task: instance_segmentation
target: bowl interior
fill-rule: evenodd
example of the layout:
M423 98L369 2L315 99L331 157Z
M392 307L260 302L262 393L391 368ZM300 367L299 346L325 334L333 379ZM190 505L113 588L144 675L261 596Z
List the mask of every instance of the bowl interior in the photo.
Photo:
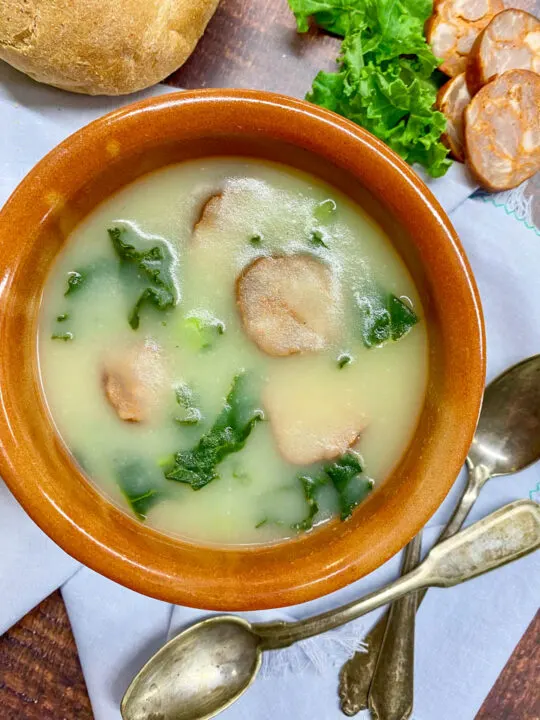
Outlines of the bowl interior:
M466 455L475 428L484 382L484 345L481 312L470 270L451 225L433 197L411 170L381 143L346 121L301 101L260 93L228 91L187 93L159 98L118 111L76 133L50 154L27 176L0 214L0 259L4 271L0 283L0 400L1 474L33 519L70 554L105 575L136 590L171 602L215 609L253 609L297 603L330 592L372 571L405 545L433 514L450 488ZM429 373L426 400L414 438L393 473L375 490L346 523L334 521L311 533L273 546L236 548L201 547L148 529L113 506L82 476L54 430L40 388L36 340L37 320L43 286L54 259L76 224L102 200L142 174L182 160L220 155L257 157L282 162L322 178L365 207L392 239L415 281L422 299L429 336Z

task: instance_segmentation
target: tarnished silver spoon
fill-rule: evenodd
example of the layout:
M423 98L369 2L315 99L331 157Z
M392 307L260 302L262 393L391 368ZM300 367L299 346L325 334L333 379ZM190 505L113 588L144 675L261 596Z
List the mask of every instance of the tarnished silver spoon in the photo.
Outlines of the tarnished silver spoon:
M486 481L493 477L515 473L540 459L540 355L536 355L513 366L490 383L486 389L480 418L467 461L468 482L451 518L439 537L439 542L455 534L462 526ZM358 652L345 663L341 671L339 693L343 712L349 716L369 707L375 720L404 720L411 715L413 703L413 674L414 618L417 606L409 597L394 603L388 613L384 615L365 638L367 652ZM418 563L417 550L412 541L404 556L402 572L409 572ZM418 606L425 595L425 591L417 597Z
M197 623L171 640L146 664L132 682L122 701L121 709L123 720L208 720L235 701L252 683L260 667L262 651L287 647L296 642L336 628L404 595L429 586L450 587L517 559L540 547L540 506L531 501L518 501L499 510L437 546L428 555L421 565L387 586L359 600L320 615L300 621L253 624L235 616L218 616Z

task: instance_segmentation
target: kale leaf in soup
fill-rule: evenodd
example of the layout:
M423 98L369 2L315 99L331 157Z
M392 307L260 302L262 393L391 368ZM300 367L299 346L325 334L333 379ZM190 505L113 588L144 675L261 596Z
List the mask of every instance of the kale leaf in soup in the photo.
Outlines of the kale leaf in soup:
M178 296L172 269L174 260L168 245L163 241L151 247L143 249L138 249L131 243L124 239L128 232L127 228L116 226L108 229L108 233L115 251L124 267L131 267L136 271L143 284L147 285L143 290L128 317L129 324L134 330L139 327L141 310L145 304L151 305L161 311L168 310L176 305ZM134 228L130 228L129 234L135 234ZM143 240L141 235L139 241Z
M191 388L186 383L182 383L175 388L176 401L182 410L181 414L175 417L175 421L181 425L195 425L200 423L202 419L202 414L199 408L195 404L194 394Z
M78 291L85 285L87 277L85 272L81 271L72 271L68 272L67 287L64 294L66 296Z
M118 463L116 469L119 487L131 508L139 520L145 520L150 509L158 502L163 499L164 495L163 489L159 487L159 485L155 475L143 461L135 460L131 460Z
M337 494L341 520L345 520L349 518L356 507L371 491L374 485L373 481L363 474L363 468L359 457L356 453L348 452L334 462L327 464L323 467L322 472L314 477L309 475L303 475L298 478L301 483L308 508L307 516L300 522L295 524L293 528L299 530L308 530L312 528L314 519L319 511L319 503L317 498L319 489L330 481Z
M411 307L402 300L391 293L380 292L375 294L366 295L356 294L355 299L361 314L361 331L364 344L367 348L379 347L390 341L396 341L405 336L418 321L418 317Z
M246 373L242 373L235 377L223 408L212 426L200 439L192 449L178 452L175 457L175 466L165 474L167 479L188 484L195 490L199 490L218 477L217 466L228 455L242 450L256 423L262 419L262 410L249 398Z

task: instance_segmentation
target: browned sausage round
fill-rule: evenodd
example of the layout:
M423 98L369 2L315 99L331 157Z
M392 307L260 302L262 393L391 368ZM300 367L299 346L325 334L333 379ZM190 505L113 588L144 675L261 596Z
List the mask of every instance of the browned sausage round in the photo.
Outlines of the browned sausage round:
M221 207L221 203L223 196L223 192L218 192L211 195L204 203L202 207L198 218L194 225L193 229L195 234L200 231L206 230L214 227Z
M540 74L540 21L532 15L524 11L516 9L508 9L495 16L488 25L476 39L469 56L467 68L467 83L471 94L476 93L485 84L503 72L513 69L526 69Z
M461 162L465 162L465 155L463 129L463 113L471 98L466 84L465 73L460 73L442 86L438 92L436 104L438 109L445 115L447 121L446 130L442 137L443 142L450 150L453 158Z
M471 169L483 186L492 191L506 190L517 186L540 169L540 75L527 70L510 70L483 87L473 98L464 112L466 156Z
M237 280L237 303L246 333L265 353L274 356L284 356L323 349L335 335L339 324L341 305L339 293L330 267L310 255L300 255L258 258L245 269Z
M140 346L134 346L122 352L114 351L106 358L103 365L101 378L103 391L108 402L120 419L126 422L140 423L148 420L152 406L156 404L165 387L161 355L158 346L150 342Z
M433 15L426 22L426 38L436 57L444 59L439 68L451 78L465 71L467 63L467 56L479 32L488 24L495 14L504 10L504 3L500 0L439 0L435 3Z

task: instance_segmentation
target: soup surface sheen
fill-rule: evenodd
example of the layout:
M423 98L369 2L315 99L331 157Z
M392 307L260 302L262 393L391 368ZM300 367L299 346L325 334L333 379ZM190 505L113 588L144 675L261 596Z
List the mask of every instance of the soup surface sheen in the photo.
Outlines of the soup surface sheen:
M427 339L419 298L411 277L380 227L359 206L319 180L281 165L233 158L217 158L174 165L139 179L103 203L78 226L56 262L45 287L40 320L39 355L44 392L59 433L88 476L119 506L154 528L198 542L226 544L265 543L291 537L340 513L343 517L396 465L412 437L423 403L427 371ZM229 413L222 410L234 384ZM200 473L196 462L208 463Z

